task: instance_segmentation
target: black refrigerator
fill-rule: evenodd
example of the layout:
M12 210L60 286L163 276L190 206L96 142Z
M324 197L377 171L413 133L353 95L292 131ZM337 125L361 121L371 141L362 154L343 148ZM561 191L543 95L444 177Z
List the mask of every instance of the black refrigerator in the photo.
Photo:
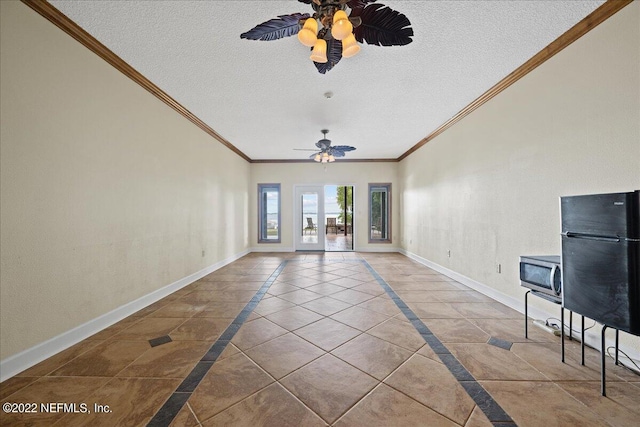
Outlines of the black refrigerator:
M561 197L562 249L561 267L563 304L565 308L608 326L640 336L640 191L632 192Z

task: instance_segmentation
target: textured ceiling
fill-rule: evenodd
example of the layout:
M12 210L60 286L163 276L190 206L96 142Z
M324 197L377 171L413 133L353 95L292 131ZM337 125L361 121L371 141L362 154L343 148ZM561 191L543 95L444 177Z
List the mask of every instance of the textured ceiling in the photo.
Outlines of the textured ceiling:
M400 47L378 47L364 44L358 56L344 59L325 75L319 74L309 58L309 50L293 37L268 42L243 40L238 36L256 25L282 14L313 13L310 6L295 0L277 1L218 0L214 1L81 1L51 0L53 5L252 159L305 159L310 154L293 148L312 148L326 127L334 145L353 145L358 149L346 155L352 159L393 159L397 158L598 7L604 1L386 1L379 2L407 15L415 32L413 43ZM329 99L323 95L329 91L334 95Z

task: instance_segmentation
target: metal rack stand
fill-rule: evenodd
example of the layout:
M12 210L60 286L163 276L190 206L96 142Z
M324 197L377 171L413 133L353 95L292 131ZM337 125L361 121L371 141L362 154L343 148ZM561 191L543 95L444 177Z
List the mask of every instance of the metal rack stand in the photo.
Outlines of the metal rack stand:
M606 380L605 373L606 367L605 362L606 364L605 332L608 326L603 324L603 327L601 333L601 395L606 397ZM619 364L619 329L611 328L615 330L615 365Z
M525 309L524 313L525 317L525 338L528 338L528 298L529 292L536 296L561 306L561 313L560 317L561 327L561 361L565 364L565 351L564 314L564 307L561 298L533 290L528 290L525 294ZM606 397L606 352L605 333L608 328L615 329L615 365L619 365L619 330L603 324L601 335L601 395ZM585 366L585 324L584 315L581 315L581 365ZM573 312L569 310L570 315L569 324L569 340L572 340L572 317Z
M565 345L564 341L565 337L564 328L564 309L561 298L533 290L528 290L525 294L525 321L524 319L525 327L525 338L528 338L528 298L529 292L536 296L556 304L560 305L561 311L560 317L561 327L561 361L565 363ZM584 323L584 316L581 316L581 365L585 365L585 357L584 330L585 332ZM569 311L570 315L569 324L569 340L572 340L572 317L573 312ZM617 363L617 334L616 336L616 365ZM604 338L604 331L603 336Z

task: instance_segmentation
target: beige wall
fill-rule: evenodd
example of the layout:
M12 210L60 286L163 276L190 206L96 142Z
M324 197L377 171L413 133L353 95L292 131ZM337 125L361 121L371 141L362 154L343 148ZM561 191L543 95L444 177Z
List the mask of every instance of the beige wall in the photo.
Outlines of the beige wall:
M1 282L0 289L1 359L7 358L198 271L248 250L248 221L250 165L20 2L2 2L1 7Z
M292 250L294 246L293 236L294 232L293 210L294 186L298 184L345 185L354 185L354 197L355 249L365 251L396 251L399 247L399 227L398 200L396 196L398 163L392 162L360 163L337 162L325 165L313 162L303 163L276 163L252 164L251 175L249 223L250 231L250 245L255 250L261 251ZM280 244L266 243L257 244L258 231L257 226L257 187L259 183L280 183L282 196L281 205L282 239ZM368 243L367 229L368 225L368 183L392 183L392 243Z
M519 286L518 257L525 254L559 254L561 250L559 206L559 197L565 195L640 190L640 2L634 2L593 30L447 131L401 162L399 169L401 211L403 215L401 234L403 249L488 286L498 292L521 301L525 290ZM533 304L556 314L556 306L534 298ZM496 264L502 264L502 273L497 272ZM640 350L637 339L632 346Z

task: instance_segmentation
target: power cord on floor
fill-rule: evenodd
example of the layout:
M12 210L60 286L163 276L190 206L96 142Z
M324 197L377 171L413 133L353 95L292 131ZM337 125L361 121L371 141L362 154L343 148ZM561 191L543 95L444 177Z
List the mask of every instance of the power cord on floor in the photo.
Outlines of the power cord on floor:
M640 375L640 368L636 362L623 351L619 349L618 348L618 353L621 353L625 359L626 359L632 364L635 366L636 370L632 369L629 367L621 363L619 366L621 366L634 373L638 375ZM615 350L615 346L609 346L606 350L608 356L615 360L615 356L611 354L610 350L613 349Z
M622 350L618 349L619 353L623 354L625 359L635 366L636 370L629 367L622 363L619 365L636 374L640 376L640 367L636 362L640 363L640 361L634 359L629 356ZM549 326L557 328L559 331L560 327L560 319L551 317L544 320L548 327ZM610 353L610 348L615 350L615 346L611 346L606 349L606 354L614 360L615 360L615 356ZM598 323L594 321L592 325L583 329L586 331L594 327ZM571 329L571 332L577 334L582 333L579 330ZM564 324L565 330L569 331L570 327L566 324ZM558 324L549 321L556 320Z
M545 320L545 322L548 326L552 326L557 328L559 331L560 327L559 325L560 323L560 319L559 319L551 317ZM597 324L594 320L593 324L588 327L587 326L584 330L586 331L592 328ZM571 329L572 335L574 334L572 333L579 334L582 332L579 330ZM568 325L564 323L564 327L568 332L570 328ZM557 324L555 323L551 323L550 320L554 320L558 322Z

